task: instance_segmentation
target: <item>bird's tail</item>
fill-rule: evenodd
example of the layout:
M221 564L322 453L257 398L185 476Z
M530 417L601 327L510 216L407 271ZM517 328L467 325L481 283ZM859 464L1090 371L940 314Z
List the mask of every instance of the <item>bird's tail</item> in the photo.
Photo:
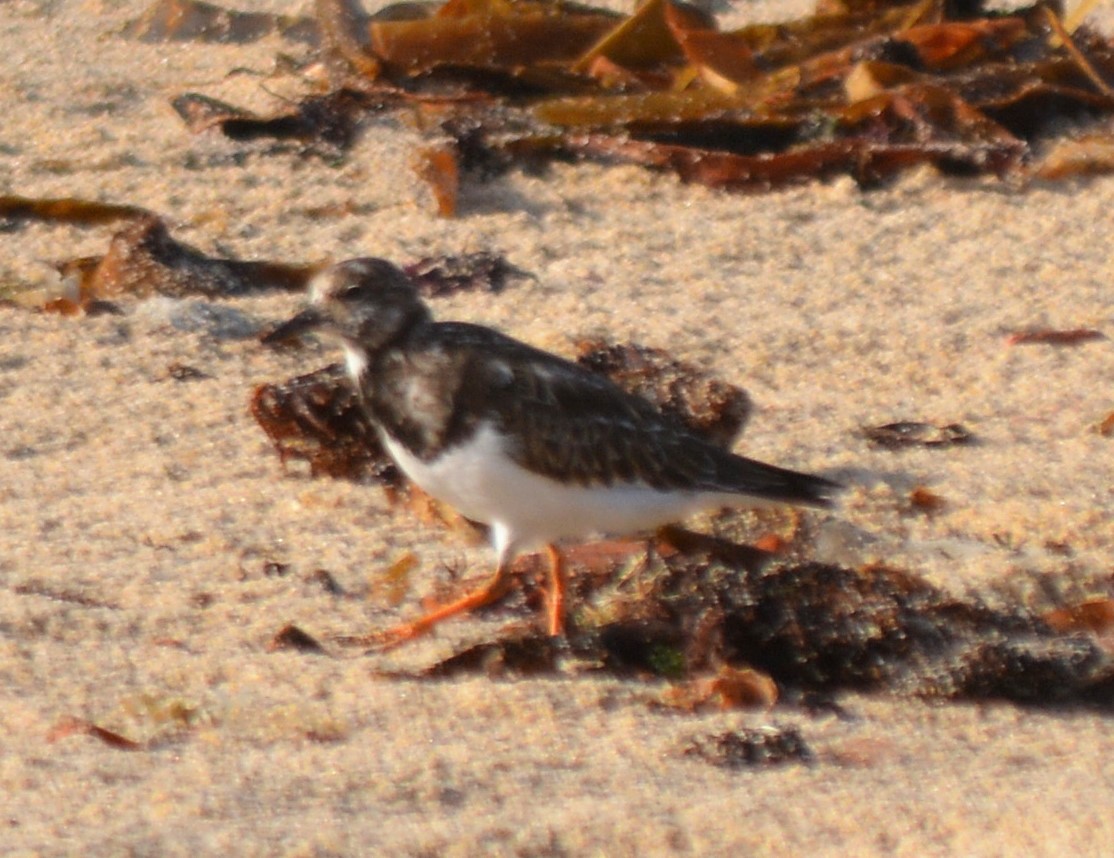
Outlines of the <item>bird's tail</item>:
M837 496L845 488L842 484L826 478L782 468L728 453L718 464L717 479L720 489L775 502L823 508L832 506Z

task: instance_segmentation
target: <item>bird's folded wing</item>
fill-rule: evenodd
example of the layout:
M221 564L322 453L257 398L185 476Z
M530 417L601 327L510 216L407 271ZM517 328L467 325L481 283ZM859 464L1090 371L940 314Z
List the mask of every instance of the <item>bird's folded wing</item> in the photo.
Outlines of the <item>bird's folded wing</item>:
M623 391L611 381L563 359L507 338L498 347L476 352L462 378L459 395L470 400L471 410L480 413L511 441L510 454L521 465L536 473L585 485L640 483L657 489L738 494L793 503L825 505L837 486L829 481L736 456L695 435L676 421L661 414L647 401Z

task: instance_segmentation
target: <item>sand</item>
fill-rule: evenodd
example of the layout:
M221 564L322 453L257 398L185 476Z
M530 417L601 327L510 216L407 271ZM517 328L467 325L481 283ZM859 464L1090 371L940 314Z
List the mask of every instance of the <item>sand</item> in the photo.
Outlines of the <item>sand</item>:
M843 716L794 708L681 715L649 704L657 685L609 679L399 681L372 677L373 667L423 663L522 617L498 611L453 623L413 648L373 660L266 651L273 634L290 622L317 636L363 633L410 615L452 568L480 575L491 561L487 548L390 506L376 488L285 473L246 407L253 386L308 371L336 357L326 348L282 354L260 348L253 334L297 309L298 295L227 301L121 300L124 314L69 319L0 306L0 851L10 855L705 854L1101 855L1114 843L1114 736L1107 713L840 694ZM1035 608L1109 591L1114 543L1114 442L1094 429L1114 408L1114 268L1109 243L1114 177L1016 187L919 171L869 194L845 179L759 196L722 194L630 167L558 166L538 177L516 172L466 189L461 217L442 221L408 165L415 133L400 117L378 117L342 163L241 151L214 136L189 136L167 103L189 89L267 111L301 91L289 75L272 75L276 53L297 49L273 37L252 45L140 44L117 35L140 6L112 0L11 1L0 6L1 192L135 203L164 214L178 237L210 253L298 262L378 254L404 263L428 254L495 248L535 276L498 295L460 295L434 303L439 317L479 321L566 354L577 337L596 334L663 347L747 389L757 409L738 447L746 455L852 482L842 509L827 518L826 560L898 564L952 591ZM48 261L105 252L112 229L25 225L2 236L4 285L55 287ZM812 764L725 771L683 753L697 736L771 724L799 728L816 755ZM858 427L900 420L962 423L981 439L974 447L896 453L869 447ZM1008 346L1007 333L1031 326L1099 329L1109 338L1074 347ZM420 559L401 605L383 598L383 571L410 550ZM130 751L58 727L81 718L149 746ZM908 516L907 496L922 485L947 501L936 516ZM327 569L348 595L330 595L314 574ZM205 375L179 382L168 371L180 363ZM309 11L274 1L240 8Z

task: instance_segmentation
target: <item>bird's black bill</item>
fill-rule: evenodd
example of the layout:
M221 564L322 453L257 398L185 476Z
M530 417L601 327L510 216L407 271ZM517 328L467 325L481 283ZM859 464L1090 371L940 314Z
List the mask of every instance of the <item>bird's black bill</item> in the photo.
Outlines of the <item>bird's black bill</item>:
M324 320L319 311L313 307L309 307L264 335L260 341L265 345L283 345L298 341L306 334L318 329Z

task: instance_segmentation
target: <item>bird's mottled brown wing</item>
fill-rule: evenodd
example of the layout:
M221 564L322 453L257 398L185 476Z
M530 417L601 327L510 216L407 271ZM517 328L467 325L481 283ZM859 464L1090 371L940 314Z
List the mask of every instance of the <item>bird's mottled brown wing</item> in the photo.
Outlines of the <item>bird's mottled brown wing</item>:
M825 505L838 487L833 482L738 457L696 436L675 421L661 415L649 402L627 393L608 380L560 358L488 330L463 325L443 326L440 332L443 347L453 341L462 352L455 403L457 414L471 414L493 423L502 433L514 439L510 451L518 463L534 472L587 485L639 482L661 489L726 492L798 504ZM473 427L459 424L447 436L464 435Z

